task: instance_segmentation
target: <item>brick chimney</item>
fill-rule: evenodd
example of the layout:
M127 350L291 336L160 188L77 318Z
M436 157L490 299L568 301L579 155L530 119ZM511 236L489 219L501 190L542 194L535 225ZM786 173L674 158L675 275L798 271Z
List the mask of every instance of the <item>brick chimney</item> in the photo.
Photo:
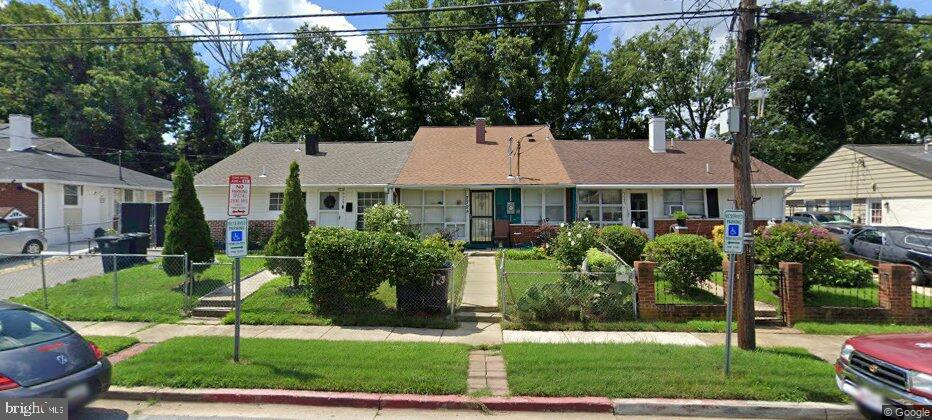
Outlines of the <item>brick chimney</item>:
M665 153L666 142L665 135L665 121L664 117L654 116L650 119L649 128L649 147L652 153Z
M476 139L476 143L479 144L485 143L486 125L486 119L481 117L475 119Z
M32 140L31 122L31 117L26 115L12 114L9 117L9 151L22 151L33 147Z

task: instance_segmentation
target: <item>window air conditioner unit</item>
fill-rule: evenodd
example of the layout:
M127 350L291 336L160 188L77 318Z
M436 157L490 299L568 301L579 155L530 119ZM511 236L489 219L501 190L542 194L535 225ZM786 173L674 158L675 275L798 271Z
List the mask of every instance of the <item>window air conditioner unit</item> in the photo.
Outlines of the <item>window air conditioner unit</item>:
M675 212L680 211L684 211L684 206L682 205L668 205L667 208L667 214L672 216Z

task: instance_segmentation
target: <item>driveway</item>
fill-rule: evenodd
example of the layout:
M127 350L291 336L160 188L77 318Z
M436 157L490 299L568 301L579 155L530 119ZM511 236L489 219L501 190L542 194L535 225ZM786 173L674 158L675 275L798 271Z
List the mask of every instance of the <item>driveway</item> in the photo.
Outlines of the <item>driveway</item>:
M67 282L73 279L78 279L103 274L100 256L84 256L80 257L54 257L46 259L46 283L48 287ZM42 288L41 268L37 259L35 262L23 263L14 267L0 268L0 299L6 299L22 295Z

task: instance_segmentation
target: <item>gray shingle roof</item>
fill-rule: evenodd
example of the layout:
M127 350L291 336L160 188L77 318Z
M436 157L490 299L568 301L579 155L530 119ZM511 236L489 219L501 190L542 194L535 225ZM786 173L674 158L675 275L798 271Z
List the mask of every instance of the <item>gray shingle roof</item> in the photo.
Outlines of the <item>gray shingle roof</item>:
M926 153L923 145L858 145L851 144L843 146L849 149L882 161L892 165L928 178L932 180L932 151Z
M41 137L33 135L33 144L36 149L48 152L82 156L85 154L61 138ZM5 123L0 123L0 150L7 150L9 147L9 124Z
M0 179L7 180L42 180L68 182L78 184L95 184L120 187L136 187L168 190L172 189L172 183L167 180L125 168L122 169L122 180L119 174L119 166L88 157L48 153L40 150L15 151L8 151L3 147L0 151Z
M411 150L412 142L323 142L319 144L320 154L310 156L305 154L303 143L280 143L258 142L253 143L196 175L195 184L199 186L216 185L227 185L229 175L235 174L252 175L253 186L283 186L288 175L289 166L292 161L297 161L301 167L300 176L302 185L381 185L394 183ZM266 177L259 177L264 172Z

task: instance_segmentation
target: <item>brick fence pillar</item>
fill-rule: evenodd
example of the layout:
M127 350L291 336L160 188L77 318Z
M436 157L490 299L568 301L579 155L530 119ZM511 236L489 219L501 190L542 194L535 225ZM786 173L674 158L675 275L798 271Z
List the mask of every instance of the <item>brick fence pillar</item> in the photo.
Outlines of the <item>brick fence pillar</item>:
M797 322L802 321L805 316L804 293L804 287L803 264L794 262L779 262L779 268L783 278L779 289L781 294L784 319L787 325L791 326Z
M634 264L637 286L638 312L640 318L645 319L655 319L657 315L655 288L654 271L656 263L648 261L636 261Z
M895 322L909 322L913 311L912 302L911 266L900 264L881 263L878 268L879 276L879 290L878 295L880 307L886 309L890 318Z

